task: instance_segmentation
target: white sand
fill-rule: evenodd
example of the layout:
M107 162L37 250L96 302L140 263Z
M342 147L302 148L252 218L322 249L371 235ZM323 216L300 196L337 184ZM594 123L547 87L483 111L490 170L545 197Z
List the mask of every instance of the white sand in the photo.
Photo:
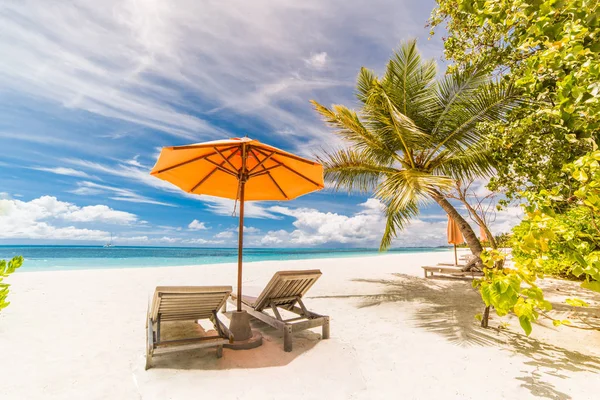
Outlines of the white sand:
M481 330L473 316L482 309L478 295L466 281L423 279L419 266L452 259L450 253L400 254L358 258L246 263L244 280L247 287L262 287L276 270L318 268L324 273L305 301L310 309L331 316L331 340L320 340L320 328L294 335L294 352L283 353L281 334L261 323L253 323L264 335L264 346L244 352L225 349L223 359L216 359L214 349L205 349L157 358L153 369L144 371L145 335L144 328L148 294L157 285L211 285L235 283L236 265L224 265L113 270L16 273L8 279L12 284L9 307L0 314L0 399L268 399L525 399L530 398L597 399L600 392L600 333L553 327L547 323L535 326L529 339L513 323L508 330ZM579 291L572 283L568 292L548 281L552 301ZM598 318L598 297L587 296L596 307L585 312ZM491 324L497 326L500 320L494 316Z

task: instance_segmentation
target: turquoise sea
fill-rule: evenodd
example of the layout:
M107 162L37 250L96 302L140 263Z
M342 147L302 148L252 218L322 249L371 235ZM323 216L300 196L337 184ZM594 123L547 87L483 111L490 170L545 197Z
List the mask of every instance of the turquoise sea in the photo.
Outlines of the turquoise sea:
M0 246L0 259L9 259L16 255L23 255L26 260L18 272L36 271L125 268L135 268L226 263L232 263L237 262L237 248L201 248L179 247L119 247L104 248L100 246ZM291 260L325 258L356 257L398 253L444 252L449 248L402 248L392 249L385 253L380 253L375 249L337 248L250 248L244 250L244 262L272 260Z

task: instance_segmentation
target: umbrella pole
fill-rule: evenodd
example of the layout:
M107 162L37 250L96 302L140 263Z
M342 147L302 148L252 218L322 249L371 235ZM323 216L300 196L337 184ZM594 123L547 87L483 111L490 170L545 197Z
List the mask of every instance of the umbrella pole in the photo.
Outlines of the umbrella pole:
M240 211L239 222L238 245L238 265L237 298L237 312L242 311L242 279L243 245L243 239L244 217L244 201L245 183L245 179L240 180Z
M457 253L457 248L456 244L454 244L454 248L455 262L455 266L459 265L458 264ZM242 209L243 211L243 208Z

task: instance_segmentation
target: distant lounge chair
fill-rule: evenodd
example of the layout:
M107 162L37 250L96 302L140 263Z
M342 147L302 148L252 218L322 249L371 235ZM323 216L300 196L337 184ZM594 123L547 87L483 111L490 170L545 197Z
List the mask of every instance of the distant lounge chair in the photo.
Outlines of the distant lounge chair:
M435 266L426 266L422 267L424 271L425 278L432 277L434 273L438 273L447 274L457 277L471 276L471 277L475 278L475 276L480 276L483 274L478 271L466 270L464 269L469 269L475 265L478 260L478 258L472 255L463 255L460 259L466 263L457 265L449 263L439 263Z
M153 355L154 356L170 352L217 346L217 358L222 358L223 344L233 342L233 337L226 326L218 319L217 313L224 305L232 290L232 286L178 286L176 287L157 287L152 300L148 307L147 326L146 369L150 368ZM214 336L161 341L161 322L174 321L200 320L209 319L213 324L219 336Z
M436 266L423 266L424 274L425 278L433 277L434 273L448 274L457 277L462 277L469 276L474 277L483 275L480 271L462 271L463 266L448 266L443 264L439 264Z
M283 332L284 338L284 350L288 352L292 351L292 333L316 327L322 326L322 339L328 339L330 335L329 317L308 311L303 302L302 298L322 274L320 270L305 270L303 271L284 271L276 272L270 281L258 297L242 296L242 308L252 316ZM279 309L285 310L295 313L299 317L283 320ZM267 313L267 309L272 310L274 316ZM232 299L236 301L236 296L232 294Z

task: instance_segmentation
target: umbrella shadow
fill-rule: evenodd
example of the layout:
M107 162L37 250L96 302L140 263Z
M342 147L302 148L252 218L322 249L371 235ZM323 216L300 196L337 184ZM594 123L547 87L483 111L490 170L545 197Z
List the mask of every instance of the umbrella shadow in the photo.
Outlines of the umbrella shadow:
M516 378L533 396L558 399L567 399L571 397L555 388L548 378L570 379L564 371L599 373L600 369L600 358L573 351L513 332L503 329L482 329L474 316L483 311L483 306L479 293L470 284L471 279L464 281L452 278L425 279L403 274L394 274L392 279L354 279L355 282L368 283L379 286L382 290L378 293L364 295L318 296L324 298L357 298L359 308L371 307L386 303L414 302L419 304L410 321L414 326L439 335L453 344L460 346L495 346L524 356L526 360L523 365L528 366L521 371L524 375ZM492 315L490 325L495 323Z
M294 334L293 343L293 351L284 353L283 346L283 333L258 320L252 319L251 324L252 330L258 330L263 336L263 343L260 347L249 350L238 350L224 349L222 358L216 358L216 347L176 352L153 357L152 369L205 370L250 369L283 366L289 364L295 359L315 347L321 338L320 334L308 330L300 332ZM186 338L213 336L217 335L209 321L203 321L199 324L191 321L180 321L176 322L165 322L161 327L161 340L168 340ZM202 325L211 327L208 331ZM224 314L227 318L229 313Z

